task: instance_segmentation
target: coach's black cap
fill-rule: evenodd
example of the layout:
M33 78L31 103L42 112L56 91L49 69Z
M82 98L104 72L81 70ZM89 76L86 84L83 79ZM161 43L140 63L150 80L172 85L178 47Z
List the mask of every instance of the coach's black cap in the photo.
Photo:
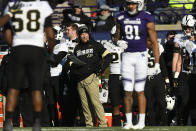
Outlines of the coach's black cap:
M78 35L81 35L83 33L88 33L89 35L89 31L87 26L82 26L78 28Z

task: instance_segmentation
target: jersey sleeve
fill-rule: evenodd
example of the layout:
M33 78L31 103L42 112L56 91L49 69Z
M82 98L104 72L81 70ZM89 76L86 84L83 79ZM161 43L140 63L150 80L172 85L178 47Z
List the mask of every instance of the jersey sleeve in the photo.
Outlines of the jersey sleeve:
M59 52L68 52L68 45L66 43L62 43L61 45L60 43Z
M42 5L42 9L43 13L45 16L46 17L50 16L53 12L53 10L50 5L47 1L43 1Z
M155 20L153 15L149 12L146 12L145 10L145 12L146 16L145 14L147 22L154 22Z
M180 34L176 34L178 35L175 35L174 39L174 43L177 43L181 48L183 46L183 42L182 35Z
M162 45L160 43L159 45L159 49L160 55L164 52L164 49Z

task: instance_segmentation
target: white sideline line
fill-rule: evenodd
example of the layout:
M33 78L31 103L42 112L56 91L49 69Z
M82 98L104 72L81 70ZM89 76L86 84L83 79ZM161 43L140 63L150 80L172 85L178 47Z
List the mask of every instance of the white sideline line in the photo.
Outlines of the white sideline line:
M93 131L91 130L100 131L114 131L114 129L97 129L93 128L85 129L57 129L53 128L55 129L41 129L44 131L49 131L47 130L52 131Z

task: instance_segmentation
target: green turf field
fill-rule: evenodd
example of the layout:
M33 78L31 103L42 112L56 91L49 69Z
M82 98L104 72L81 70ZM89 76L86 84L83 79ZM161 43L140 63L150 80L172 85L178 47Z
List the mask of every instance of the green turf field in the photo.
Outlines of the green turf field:
M42 131L134 131L133 129L127 130L123 130L123 129L119 127L105 128L94 128L78 127L53 127L55 128L49 127L50 128L46 127L42 127ZM174 126L170 127L166 126L165 127L161 127L155 126L157 127L146 127L142 130L140 131L196 131L196 126ZM29 128L14 128L14 130L12 131L30 131L33 129ZM135 131L139 131L141 130L137 130Z

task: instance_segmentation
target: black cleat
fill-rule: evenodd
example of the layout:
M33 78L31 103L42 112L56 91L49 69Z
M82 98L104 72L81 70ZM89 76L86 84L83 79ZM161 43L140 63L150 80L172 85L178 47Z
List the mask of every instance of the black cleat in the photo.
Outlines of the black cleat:
M12 119L8 119L6 120L5 120L3 128L3 131L12 131L13 130L13 126L11 120Z
M35 122L32 128L32 131L41 131L40 120L38 119L36 120L35 121Z

